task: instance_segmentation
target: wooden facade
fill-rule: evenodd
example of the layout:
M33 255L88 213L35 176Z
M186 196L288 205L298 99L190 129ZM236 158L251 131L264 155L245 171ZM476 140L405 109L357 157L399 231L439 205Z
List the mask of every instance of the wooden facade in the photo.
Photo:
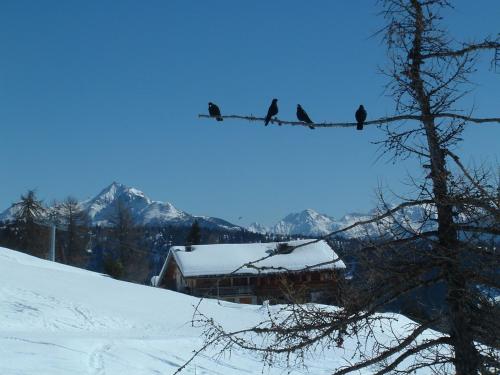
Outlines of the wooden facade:
M221 275L200 275L188 277L183 275L173 256L166 264L166 271L157 286L199 297L217 298L225 301L252 304L260 304L267 300L271 303L304 302L334 302L338 301L340 290L339 286L343 278L343 269L328 269L293 272L237 274Z

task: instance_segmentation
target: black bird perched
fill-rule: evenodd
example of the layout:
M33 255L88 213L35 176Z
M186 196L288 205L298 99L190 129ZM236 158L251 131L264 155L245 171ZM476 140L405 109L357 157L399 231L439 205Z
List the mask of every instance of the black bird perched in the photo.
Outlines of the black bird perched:
M313 122L305 111L301 106L299 103L297 106L297 111L296 113L298 120L309 124L312 124ZM309 126L310 129L315 129L314 126L310 125Z
M357 123L357 130L363 130L363 125L367 117L367 113L363 106L364 105L360 105L358 109L355 114L355 116Z
M265 126L267 126L272 117L277 115L278 113L278 108L277 103L278 99L273 99L271 104L268 110L265 120Z
M223 121L223 117L222 119L221 114L219 107L215 104L211 102L208 103L208 108L209 114L211 117L215 117L217 121Z

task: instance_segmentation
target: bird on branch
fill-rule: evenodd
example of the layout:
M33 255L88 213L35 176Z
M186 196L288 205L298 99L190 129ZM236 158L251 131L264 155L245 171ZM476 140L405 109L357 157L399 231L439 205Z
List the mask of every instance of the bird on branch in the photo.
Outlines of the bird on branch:
M357 123L357 130L363 130L363 125L367 117L367 113L363 106L364 105L360 105L358 109L355 114L355 116Z
M272 117L277 115L278 113L278 108L277 103L278 99L273 99L271 104L268 110L265 120L265 126L267 126Z
M313 122L305 111L301 106L299 103L297 106L297 111L296 113L298 120L309 124L312 124ZM310 125L309 126L310 129L315 129L314 126Z
M208 103L208 108L209 114L210 116L216 118L217 121L223 121L223 117L222 119L221 114L219 107L215 104L211 102Z

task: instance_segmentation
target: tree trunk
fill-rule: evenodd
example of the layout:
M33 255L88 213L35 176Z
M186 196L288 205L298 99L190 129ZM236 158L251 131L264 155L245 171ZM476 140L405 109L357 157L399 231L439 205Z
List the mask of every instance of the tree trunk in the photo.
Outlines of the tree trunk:
M433 184L433 193L437 210L439 247L438 252L446 259L444 269L448 288L447 295L449 306L449 329L455 356L454 363L457 375L469 375L478 373L479 365L479 355L474 345L472 332L470 311L468 307L470 303L467 298L467 286L460 267L461 262L457 231L454 225L452 205L449 203L447 179L449 173L446 168L445 157L444 153L440 146L440 142L431 109L431 100L424 87L424 83L421 76L422 54L422 36L424 28L424 19L420 2L416 0L412 0L412 5L415 11L415 28L410 75L415 96L419 104L426 134L431 165L431 177Z

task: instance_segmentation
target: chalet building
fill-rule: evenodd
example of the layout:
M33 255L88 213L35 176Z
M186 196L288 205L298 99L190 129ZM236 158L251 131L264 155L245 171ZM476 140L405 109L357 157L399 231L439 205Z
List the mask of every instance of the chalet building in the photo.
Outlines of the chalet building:
M318 301L326 294L335 295L339 282L343 277L345 265L327 243L323 240L313 243L314 240L299 240L282 243L221 244L207 245L195 245L190 247L178 246L171 247L166 260L159 275L152 278L152 285L177 291L195 296L217 298L231 302L259 304L266 300L276 303L289 301L298 298L302 302ZM294 249L298 245L302 245Z

